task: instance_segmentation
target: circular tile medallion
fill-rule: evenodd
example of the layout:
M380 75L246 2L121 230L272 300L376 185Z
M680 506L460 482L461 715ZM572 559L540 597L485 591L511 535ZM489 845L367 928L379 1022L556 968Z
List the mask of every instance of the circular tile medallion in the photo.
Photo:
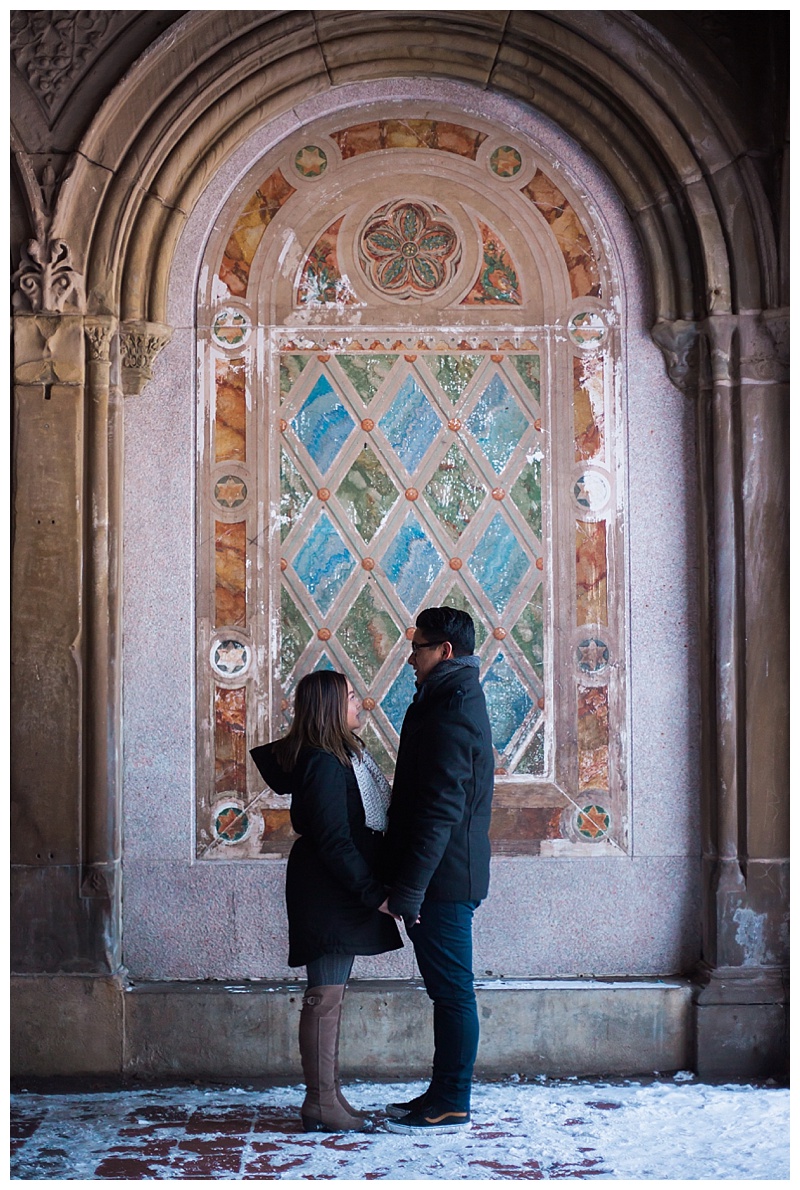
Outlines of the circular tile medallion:
M597 673L605 669L609 661L609 648L602 640L595 638L588 638L579 642L576 648L576 657L578 668L585 673Z
M247 486L243 479L236 475L228 474L219 478L214 487L214 498L222 508L233 509L240 507L245 501L247 497Z
M229 845L241 842L247 837L251 830L252 824L248 815L241 804L234 802L220 804L214 809L212 817L212 825L215 838L224 844Z
M241 641L226 639L212 643L210 657L212 668L221 676L226 678L242 676L249 666L250 660L250 649Z
M611 487L608 479L600 471L590 470L581 475L574 485L573 490L574 499L581 509L593 512L600 510L608 503L611 495Z
M227 307L220 310L215 317L211 332L213 341L220 347L227 349L240 348L247 340L251 332L251 323L247 314L242 310L231 307Z
M607 835L610 827L610 814L601 806L594 804L586 806L577 812L575 822L576 829L580 837L593 841L599 840Z
M587 311L576 314L568 323L568 332L573 342L582 347L594 346L600 343L606 333L606 325L602 317L596 312Z
M515 176L520 170L522 166L522 158L519 152L511 146L503 145L494 150L489 160L489 165L492 172L500 178L509 178Z
M317 178L326 170L328 162L326 153L319 146L309 145L304 147L296 153L294 162L296 170L303 178Z

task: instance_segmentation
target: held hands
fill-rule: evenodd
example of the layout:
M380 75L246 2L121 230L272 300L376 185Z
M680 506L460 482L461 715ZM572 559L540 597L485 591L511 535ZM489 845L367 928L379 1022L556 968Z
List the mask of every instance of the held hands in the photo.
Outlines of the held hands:
M403 921L407 930L411 926L419 924L420 920L419 916L416 917L416 920L410 923L400 915L392 913L388 906L388 896L382 904L378 907L379 911L383 912L392 917L397 921Z

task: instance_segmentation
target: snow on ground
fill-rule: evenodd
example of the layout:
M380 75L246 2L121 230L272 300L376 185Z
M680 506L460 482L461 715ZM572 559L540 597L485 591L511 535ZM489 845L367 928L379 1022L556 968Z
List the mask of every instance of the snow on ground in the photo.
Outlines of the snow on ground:
M202 1179L235 1180L258 1178L314 1180L520 1180L604 1178L618 1180L784 1180L789 1178L789 1091L780 1087L699 1084L690 1073L680 1073L668 1081L585 1082L579 1079L485 1082L475 1084L471 1128L457 1134L401 1136L380 1129L372 1134L303 1134L297 1115L303 1089L295 1086L268 1089L181 1087L74 1094L19 1094L13 1097L12 1116L18 1129L11 1177L22 1179ZM380 1113L385 1102L405 1099L423 1090L422 1083L389 1084L358 1082L347 1085L348 1096L355 1107Z

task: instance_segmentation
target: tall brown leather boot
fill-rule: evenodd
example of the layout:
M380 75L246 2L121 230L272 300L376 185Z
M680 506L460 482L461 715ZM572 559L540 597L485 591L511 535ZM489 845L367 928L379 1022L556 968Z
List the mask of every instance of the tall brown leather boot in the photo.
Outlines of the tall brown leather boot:
M368 1130L367 1120L355 1114L342 1103L337 1092L336 1067L344 985L324 985L307 989L304 996L299 1029L299 1045L306 1088L306 1096L300 1112L304 1130L331 1132Z

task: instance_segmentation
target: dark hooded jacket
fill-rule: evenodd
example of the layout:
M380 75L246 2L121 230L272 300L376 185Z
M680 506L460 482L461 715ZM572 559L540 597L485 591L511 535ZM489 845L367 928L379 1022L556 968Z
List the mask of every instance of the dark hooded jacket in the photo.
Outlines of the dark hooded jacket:
M251 756L265 782L278 794L292 794L291 824L300 837L294 842L287 864L286 899L289 928L289 966L302 966L326 954L349 954L372 955L403 947L394 919L377 910L389 891L378 875L384 836L366 827L363 805L353 770L328 752L310 748L302 749L293 772L287 774L278 764L272 743L251 750Z
M494 765L491 732L477 666L446 661L435 668L417 692L406 713L401 732L386 841L387 877L392 886L388 907L411 924L415 920L424 897L446 901L480 901L488 894L490 853L489 831L493 790Z

